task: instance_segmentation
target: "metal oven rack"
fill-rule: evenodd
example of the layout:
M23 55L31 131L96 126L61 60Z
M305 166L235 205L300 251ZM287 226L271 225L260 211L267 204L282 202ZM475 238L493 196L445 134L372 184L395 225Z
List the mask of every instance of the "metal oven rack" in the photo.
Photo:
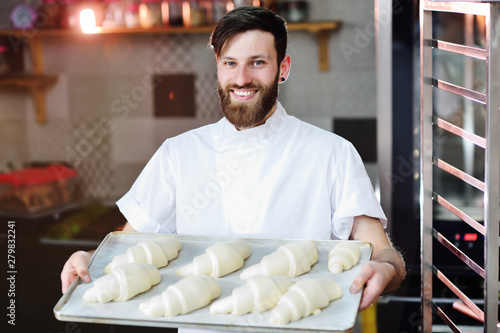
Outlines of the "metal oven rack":
M500 13L500 1L440 1L420 0L420 67L421 149L420 153L421 171L420 203L421 207L421 262L422 332L433 332L433 318L440 317L450 328L453 332L462 332L446 313L433 300L433 279L439 279L483 322L484 332L498 333L499 234L500 211L499 207L500 181ZM475 91L470 87L463 87L435 78L433 74L433 49L438 49L462 55L467 59L472 58L484 61L486 72L485 93ZM453 133L464 140L484 149L484 182L435 156L433 149L433 133L436 128ZM433 89L441 89L463 97L465 101L471 101L484 105L486 111L485 124L485 137L479 136L470 131L438 117L433 110ZM449 12L484 18L485 36L484 48L466 44L459 44L433 39L433 14L437 12ZM437 230L433 224L433 208L438 205L460 218L459 223L466 223L484 236L484 268L476 263ZM477 305L458 287L433 264L433 244L436 241L456 255L463 263L484 279L484 309ZM484 202L484 222L475 220L436 192L433 186L433 172L437 167L442 172L449 173L483 192Z

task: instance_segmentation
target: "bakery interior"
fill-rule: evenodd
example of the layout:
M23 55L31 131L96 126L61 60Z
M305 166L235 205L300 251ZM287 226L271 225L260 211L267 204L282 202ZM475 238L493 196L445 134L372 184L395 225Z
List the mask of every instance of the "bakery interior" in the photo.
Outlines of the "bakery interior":
M292 58L292 72L286 84L281 85L278 99L291 115L350 140L359 152L389 220L387 231L407 263L407 276L399 290L381 298L374 307L359 314L354 332L453 332L440 316L432 314L432 330L422 318L423 276L421 265L422 188L421 181L421 27L419 0L371 1L357 0L165 1L115 0L2 0L0 6L0 204L2 263L7 261L9 230L15 230L15 326L9 325L7 332L137 332L137 326L57 321L52 310L61 297L60 273L66 259L77 250L94 250L111 231L119 230L126 221L114 203L128 190L146 163L164 140L194 128L218 121L221 117L216 89L216 71L213 53L207 49L208 36L221 12L239 5L266 6L278 12L289 22L289 53ZM431 296L463 332L485 332L493 314L498 322L498 299L485 301L485 280L440 244L434 244L433 263L483 310L488 303L487 321L475 318L461 307L452 288L433 278ZM437 203L431 208L433 225L470 259L483 266L486 258L498 277L498 248L486 247L485 236ZM485 175L486 162L495 161L485 150L442 128L434 128L434 154L490 187ZM489 141L488 118L484 105L476 102L471 108L464 98L449 91L434 91L434 115ZM432 16L432 39L483 47L488 46L485 21L478 15L444 12ZM485 225L485 193L438 167L431 176L435 190L481 224ZM431 66L439 78L462 86L468 79L484 95L487 72L481 62L436 49ZM2 291L9 291L8 269L2 264ZM139 327L141 332L176 331L169 328ZM173 6L185 6L177 16L167 10ZM92 9L91 16L77 16L85 9ZM16 182L16 172L23 172L23 182ZM498 223L498 207L491 208ZM4 299L3 308L9 307L9 299ZM492 176L498 182L498 167Z

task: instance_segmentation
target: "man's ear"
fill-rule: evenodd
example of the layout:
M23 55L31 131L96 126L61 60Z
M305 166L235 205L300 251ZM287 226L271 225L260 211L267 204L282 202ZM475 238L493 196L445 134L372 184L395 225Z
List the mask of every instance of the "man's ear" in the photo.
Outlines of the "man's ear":
M286 81L289 75L291 66L291 59L289 55L286 55L282 61L280 65L279 72L279 81L282 82Z

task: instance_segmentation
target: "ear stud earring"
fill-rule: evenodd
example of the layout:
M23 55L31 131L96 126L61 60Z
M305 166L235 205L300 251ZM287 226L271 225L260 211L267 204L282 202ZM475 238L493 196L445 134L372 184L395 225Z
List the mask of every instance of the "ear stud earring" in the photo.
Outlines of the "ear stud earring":
M283 76L281 79L281 82L285 82L285 78Z

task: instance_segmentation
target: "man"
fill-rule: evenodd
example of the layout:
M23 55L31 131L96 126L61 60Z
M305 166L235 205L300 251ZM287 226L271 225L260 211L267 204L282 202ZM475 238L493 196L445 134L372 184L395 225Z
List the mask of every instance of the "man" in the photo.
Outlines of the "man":
M256 7L238 7L223 17L212 34L210 41L217 61L218 91L224 118L216 123L190 131L165 141L146 166L130 191L116 203L128 221L124 230L129 231L266 238L347 239L369 241L374 245L372 260L364 265L350 288L351 293L359 292L365 286L359 310L367 309L381 294L396 290L405 276L405 266L400 254L393 248L384 230L387 220L376 198L360 157L350 143L332 133L319 129L287 115L281 104L277 102L278 84L285 82L289 74L291 63L290 56L286 55L287 33L285 22L278 16L268 10ZM70 257L61 274L63 293L78 274L86 282L90 281L87 268L90 253L78 252Z

